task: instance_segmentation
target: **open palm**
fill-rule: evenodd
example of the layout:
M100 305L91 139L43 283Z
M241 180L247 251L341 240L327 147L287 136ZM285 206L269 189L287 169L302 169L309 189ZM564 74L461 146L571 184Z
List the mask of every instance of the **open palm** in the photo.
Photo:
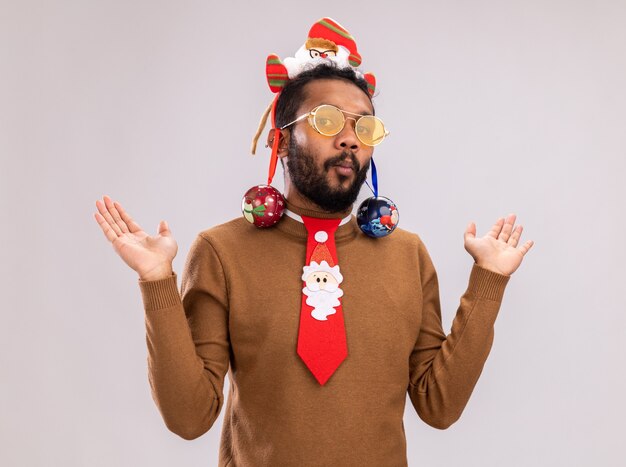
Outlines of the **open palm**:
M171 270L171 264L177 253L178 247L165 221L159 223L157 236L150 236L130 217L119 203L115 202L105 195L103 201L97 200L96 205L99 212L94 214L95 218L106 237L112 244L115 250L124 261L143 278L148 278L163 274Z
M480 238L476 238L476 226L472 221L468 226L464 235L465 248L479 266L507 276L513 273L520 265L524 256L534 244L533 240L528 240L522 246L517 247L524 227L520 225L514 228L515 214L511 214L506 218L500 218L486 235Z

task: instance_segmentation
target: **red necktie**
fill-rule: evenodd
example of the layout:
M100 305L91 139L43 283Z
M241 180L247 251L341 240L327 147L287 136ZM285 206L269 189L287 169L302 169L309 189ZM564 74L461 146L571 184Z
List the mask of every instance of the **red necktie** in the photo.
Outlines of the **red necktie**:
M337 261L334 234L342 219L323 219L301 216L308 233L307 242L306 262L302 272L303 292L297 350L298 354L321 385L325 384L347 355L347 346L344 322L340 298L343 294L340 285L343 280Z

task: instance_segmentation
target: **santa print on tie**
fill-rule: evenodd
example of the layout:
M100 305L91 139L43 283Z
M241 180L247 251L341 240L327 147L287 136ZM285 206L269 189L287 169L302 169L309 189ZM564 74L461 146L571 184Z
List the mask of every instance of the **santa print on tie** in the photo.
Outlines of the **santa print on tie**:
M303 268L303 291L297 349L298 354L321 385L325 384L347 355L347 346L344 321L340 299L343 293L340 287L343 278L339 270L334 235L342 219L324 219L302 216L303 221L308 233L307 241L306 262Z

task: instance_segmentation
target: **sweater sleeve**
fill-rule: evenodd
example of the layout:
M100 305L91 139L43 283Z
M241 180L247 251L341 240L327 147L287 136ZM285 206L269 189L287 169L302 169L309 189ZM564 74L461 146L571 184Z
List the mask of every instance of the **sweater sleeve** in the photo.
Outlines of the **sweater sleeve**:
M190 249L183 272L181 294L178 293L175 273L168 278L152 281L139 281L145 311L146 337L148 352L148 375L153 397L168 429L185 439L195 439L209 430L217 418L223 405L223 387L225 375L228 370L230 350L228 327L228 292L223 269L215 250L205 238L198 234Z
M410 382L408 390L411 401L420 418L432 427L444 430L458 420L468 401L480 375L491 348L494 336L494 325L501 303L506 285L511 277L496 273L473 264L467 289L460 299L460 303L449 334L445 336L442 327L438 280L432 261L420 238L418 252L423 303L422 310L422 321L420 332L410 358Z

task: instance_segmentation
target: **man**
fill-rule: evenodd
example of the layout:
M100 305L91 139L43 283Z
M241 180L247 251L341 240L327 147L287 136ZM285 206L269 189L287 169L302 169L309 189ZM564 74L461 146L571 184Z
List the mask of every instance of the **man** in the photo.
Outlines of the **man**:
M366 82L350 70L321 65L288 82L282 92L292 97L277 104L275 128L268 134L268 146L279 136L278 156L284 162L285 198L290 216L285 216L272 228L258 229L242 218L200 232L193 243L184 268L180 295L171 263L178 249L166 222L160 223L157 237L149 237L130 216L107 196L97 203L96 219L122 259L138 273L145 311L149 357L149 378L155 401L169 429L185 439L195 439L211 428L224 404L223 382L229 368L230 387L223 427L219 458L219 466L407 466L403 417L407 391L419 417L434 428L445 429L461 417L492 345L493 329L506 284L533 242L518 247L522 227L514 227L515 215L497 221L487 236L476 238L473 223L465 231L465 249L476 259L449 336L442 329L437 274L420 236L398 228L389 237L374 239L363 234L350 214L375 149L363 143L356 134L354 120L348 119L339 134L325 137L306 118L278 130L321 104L331 104L350 116L375 114ZM302 269L309 236L301 218L348 220L337 227L333 237L342 274L329 284L341 283L341 298L348 354L324 384L315 378L296 351L305 276ZM318 319L332 321L338 314L327 303Z

